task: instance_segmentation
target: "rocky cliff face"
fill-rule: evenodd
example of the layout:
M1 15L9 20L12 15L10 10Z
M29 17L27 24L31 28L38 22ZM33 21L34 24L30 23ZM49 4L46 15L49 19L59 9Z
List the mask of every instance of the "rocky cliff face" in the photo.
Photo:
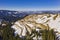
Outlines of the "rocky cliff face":
M33 33L32 32L32 30L40 31L38 30L42 29L45 30L43 29L49 30L47 29L51 30L49 29L54 29L54 31L58 31L56 32L60 33L59 29L60 31L60 14L32 14L34 15L30 15L26 17L23 19L16 21L12 27L15 31L15 34L17 34L21 37L22 36L28 35L26 34L28 30L29 34Z

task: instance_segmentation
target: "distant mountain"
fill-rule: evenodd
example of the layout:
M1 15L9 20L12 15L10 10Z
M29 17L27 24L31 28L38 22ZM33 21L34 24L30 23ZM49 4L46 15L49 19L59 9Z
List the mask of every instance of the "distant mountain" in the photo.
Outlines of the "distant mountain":
M11 21L15 21L19 19L21 19L28 15L35 14L39 14L50 13L51 14L60 13L60 11L16 11L4 10L0 10L0 19L2 19L10 22Z
M21 13L17 11L13 11L5 10L0 10L0 19L2 19L8 21L14 21L18 19L24 18L24 17L28 15L25 13Z

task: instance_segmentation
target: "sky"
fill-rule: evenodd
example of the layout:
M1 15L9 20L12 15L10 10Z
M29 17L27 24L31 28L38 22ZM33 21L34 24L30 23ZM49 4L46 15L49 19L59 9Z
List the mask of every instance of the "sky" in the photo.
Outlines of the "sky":
M0 10L16 10L25 11L36 10L34 11L39 10L60 10L60 0L0 0Z

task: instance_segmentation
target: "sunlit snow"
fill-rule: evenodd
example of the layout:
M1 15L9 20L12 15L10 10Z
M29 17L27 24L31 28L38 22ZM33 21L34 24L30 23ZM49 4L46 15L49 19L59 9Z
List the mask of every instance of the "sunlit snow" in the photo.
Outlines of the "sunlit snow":
M31 32L31 30L33 30L35 28L38 31L38 29L37 29L37 24L33 24L33 23L37 23L40 24L40 23L47 26L47 23L50 28L50 29L54 29L56 31L60 32L60 14L57 15L57 14L47 14L50 15L50 17L47 17L47 15L44 15L42 14L42 16L41 15L31 15L31 17L27 16L27 18L24 18L24 19L15 22L15 24L12 27L15 30L15 33L17 33L19 36L25 36L26 35L27 29L28 29L29 32ZM31 21L32 19L34 22ZM36 16L36 19L35 19L35 16ZM38 16L40 16L39 18ZM28 23L30 21L30 23ZM24 20L22 21L22 20ZM26 29L26 28L28 28ZM33 17L33 18L32 18ZM56 18L55 17L56 17ZM55 18L55 19L54 19ZM26 19L26 20L25 20ZM35 27L36 27L36 28Z

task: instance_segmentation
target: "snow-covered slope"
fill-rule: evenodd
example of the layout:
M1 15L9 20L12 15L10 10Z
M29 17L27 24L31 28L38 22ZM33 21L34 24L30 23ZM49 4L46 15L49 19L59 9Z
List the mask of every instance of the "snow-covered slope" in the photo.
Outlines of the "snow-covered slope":
M21 37L22 36L28 35L27 34L26 35L27 31L31 34L31 31L35 29L37 30L35 31L39 31L39 28L48 30L48 27L50 29L54 29L56 31L60 33L59 29L60 31L60 14L32 14L34 15L30 15L26 17L23 19L16 21L14 25L11 27L15 30L15 34L17 34Z

